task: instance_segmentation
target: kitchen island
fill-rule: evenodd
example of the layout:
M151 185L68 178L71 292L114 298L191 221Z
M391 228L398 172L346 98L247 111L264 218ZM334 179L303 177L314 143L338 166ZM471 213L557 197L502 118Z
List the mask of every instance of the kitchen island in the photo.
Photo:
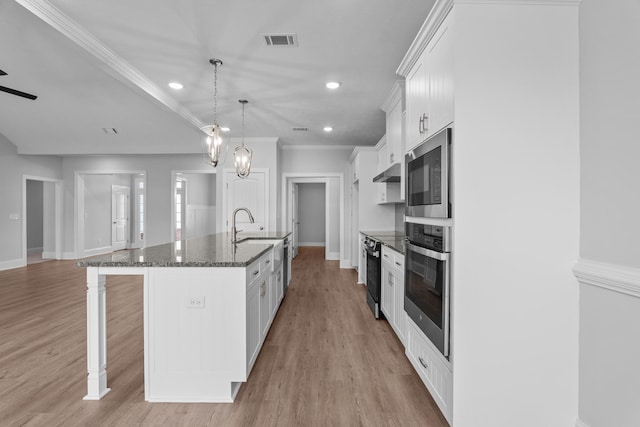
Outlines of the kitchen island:
M126 250L80 260L76 265L87 268L87 361L88 371L86 400L98 400L111 390L107 388L106 333L106 275L142 275L144 284L143 316L144 320L144 376L145 400L152 402L233 402L242 382L247 380L283 296L283 273L282 244L289 232L261 232L246 235L236 244L231 243L231 233L222 233L140 249Z

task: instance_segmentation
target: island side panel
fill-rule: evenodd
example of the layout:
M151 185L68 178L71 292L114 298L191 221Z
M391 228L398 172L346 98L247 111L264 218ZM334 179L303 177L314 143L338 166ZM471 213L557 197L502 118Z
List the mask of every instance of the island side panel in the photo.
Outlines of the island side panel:
M246 268L230 267L151 267L149 271L149 279L146 285L147 301L146 320L148 327L148 336L146 352L148 364L145 399L152 402L233 402L231 382L246 381Z

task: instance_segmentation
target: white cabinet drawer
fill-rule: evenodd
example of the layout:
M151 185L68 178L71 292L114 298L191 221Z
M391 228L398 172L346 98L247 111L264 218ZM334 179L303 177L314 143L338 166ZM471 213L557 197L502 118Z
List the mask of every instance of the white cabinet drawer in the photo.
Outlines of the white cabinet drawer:
M433 346L422 332L411 319L407 319L407 337L406 354L422 380L431 394L434 400L441 410L446 419L451 423L452 413L452 392L453 376L452 372Z

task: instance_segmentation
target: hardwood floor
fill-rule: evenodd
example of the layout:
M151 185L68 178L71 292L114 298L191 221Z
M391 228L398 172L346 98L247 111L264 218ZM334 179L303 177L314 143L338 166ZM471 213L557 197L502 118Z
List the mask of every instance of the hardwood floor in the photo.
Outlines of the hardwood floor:
M338 261L324 261L324 248L302 248L292 267L292 282L249 379L233 404L181 404L149 403L144 401L142 305L142 278L138 276L107 276L108 385L113 390L100 401L82 401L86 391L86 302L85 269L75 267L73 261L53 261L0 272L0 426L127 426L150 425L177 426L447 426L446 422L405 356L403 348L386 321L376 321L365 304L365 288L357 284L354 270L339 270Z

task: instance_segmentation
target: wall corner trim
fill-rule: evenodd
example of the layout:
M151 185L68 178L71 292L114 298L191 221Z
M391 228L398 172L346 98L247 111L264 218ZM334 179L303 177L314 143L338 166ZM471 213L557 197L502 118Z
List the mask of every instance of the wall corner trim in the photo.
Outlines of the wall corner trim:
M581 284L595 286L640 298L640 269L590 260L584 259L580 259L573 268L573 273Z

